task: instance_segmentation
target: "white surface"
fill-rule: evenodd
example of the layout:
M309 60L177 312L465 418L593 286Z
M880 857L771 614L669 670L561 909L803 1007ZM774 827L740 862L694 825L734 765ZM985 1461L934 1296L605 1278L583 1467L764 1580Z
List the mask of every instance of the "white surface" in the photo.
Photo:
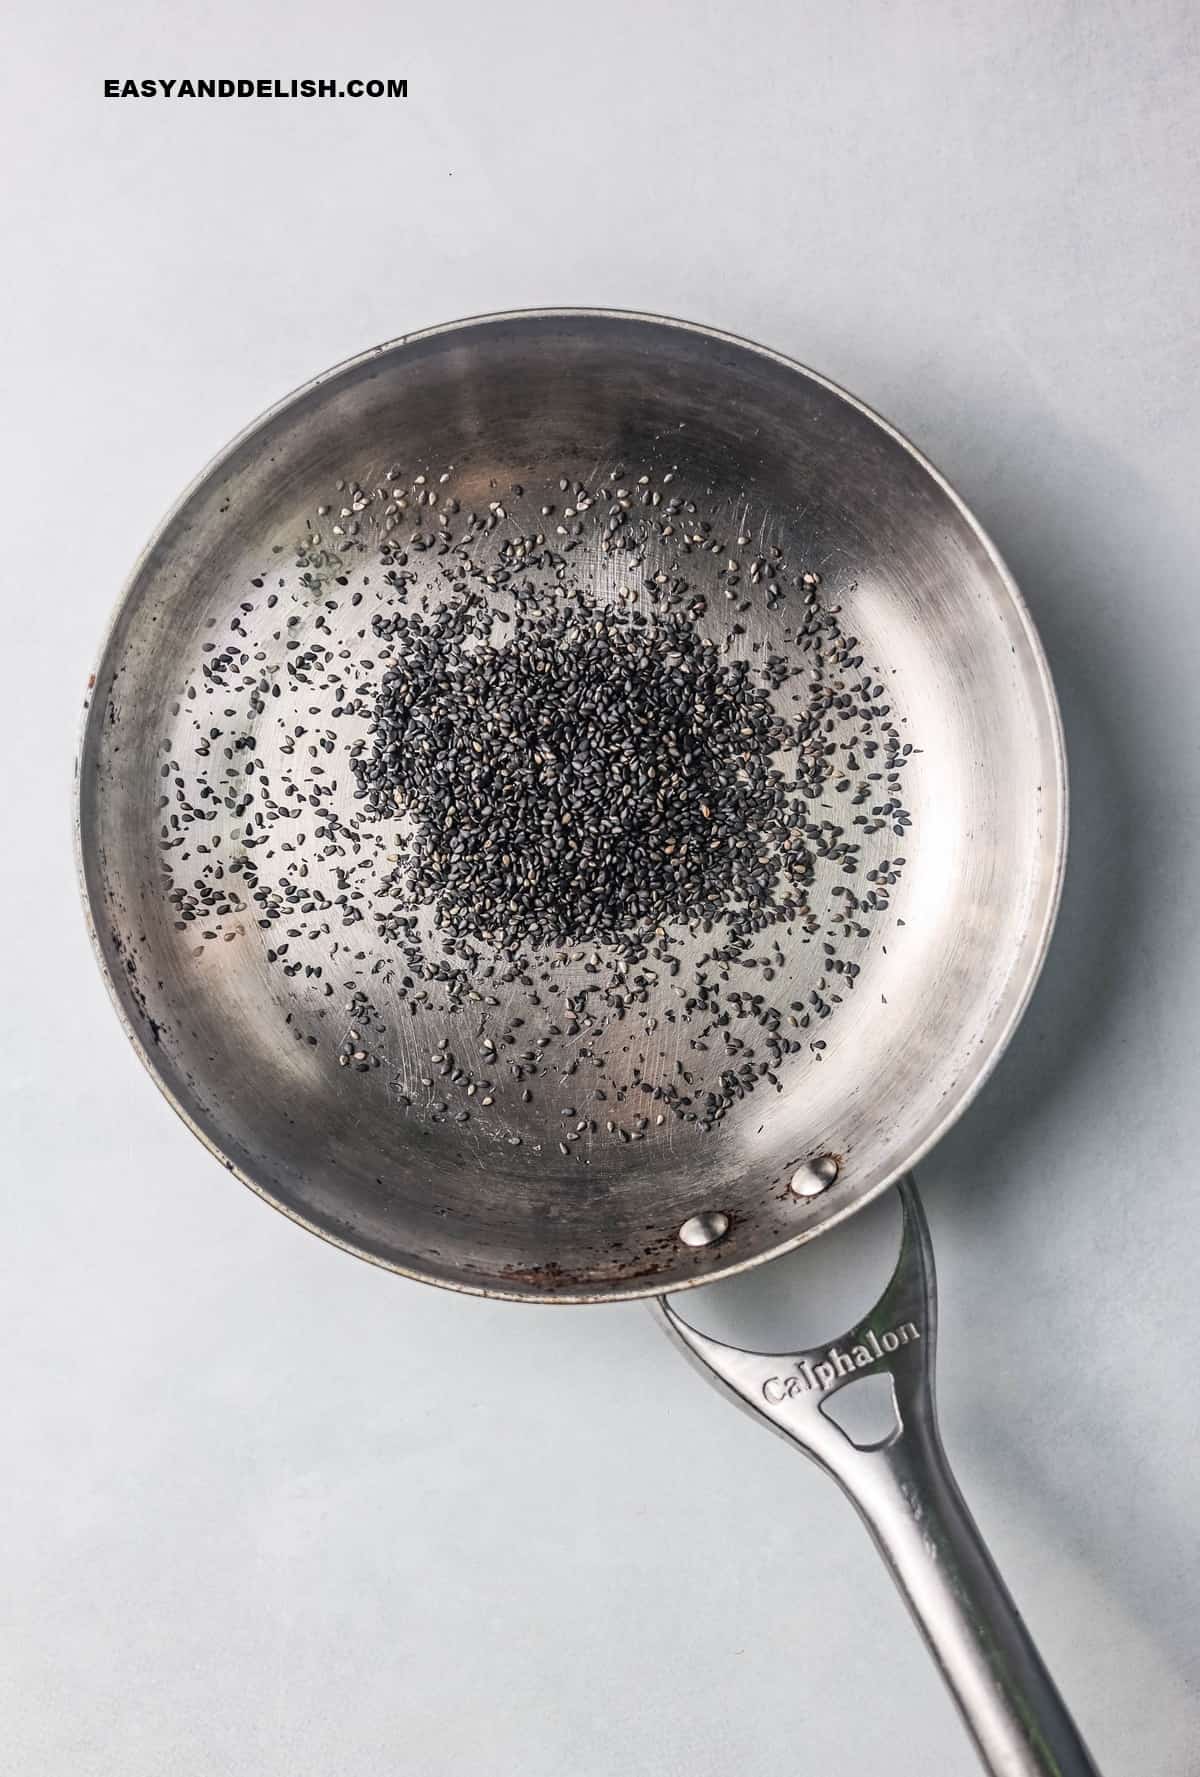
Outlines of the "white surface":
M1200 1766L1197 1197L1197 601L1198 21L1190 0L958 3L386 7L369 3L83 9L53 0L9 20L0 125L5 178L5 972L0 1685L5 1767L26 1777L306 1777L426 1774L964 1777L976 1769L964 1736L854 1516L817 1471L725 1407L686 1371L639 1306L557 1313L459 1299L406 1284L322 1247L230 1181L174 1120L124 1044L83 937L69 851L71 753L84 681L113 596L146 535L183 483L254 412L325 365L403 330L487 308L576 301L679 313L764 340L842 381L912 434L972 502L1024 585L1061 686L1075 783L1074 849L1060 931L1035 1006L987 1095L922 1171L944 1286L942 1394L946 1438L975 1511L1108 1777ZM106 101L105 75L407 75L408 103Z

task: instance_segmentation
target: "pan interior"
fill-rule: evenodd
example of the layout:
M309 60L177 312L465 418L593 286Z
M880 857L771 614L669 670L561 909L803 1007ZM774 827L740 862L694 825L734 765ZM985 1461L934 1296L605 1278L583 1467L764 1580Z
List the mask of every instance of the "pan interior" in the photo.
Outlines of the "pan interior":
M203 1139L256 1190L316 1231L373 1260L440 1284L537 1299L588 1300L682 1287L783 1250L872 1196L924 1151L967 1101L1010 1034L1038 970L1057 898L1065 801L1055 705L1039 647L1021 603L988 542L936 474L882 423L833 387L766 352L702 330L635 316L567 311L491 318L408 339L328 374L257 423L209 468L164 525L134 572L98 669L80 760L80 831L85 887L101 957L134 1040L160 1084ZM857 638L911 753L903 790L914 823L901 842L888 828L863 841L861 874L902 849L905 869L858 960L860 976L819 1035L780 1065L781 1091L755 1090L710 1133L669 1118L637 1145L594 1143L585 1165L559 1154L553 1112L507 1104L503 1120L432 1124L397 1105L397 1083L418 1074L439 1027L412 1023L369 919L340 953L336 1001L317 979L268 965L272 935L248 915L231 942L197 944L195 928L178 930L160 882L163 763L195 749L195 704L186 697L208 636L224 636L238 611L248 650L269 650L280 621L263 602L340 480L371 488L396 464L409 481L451 473L461 507L485 509L516 484L532 502L563 477L593 485L622 467L628 479L668 474L720 533L745 534L821 574L821 598ZM391 1036L387 1065L367 1075L336 1065L349 982L365 980ZM285 680L284 693L253 727L260 758L279 767L280 715L315 726L312 688ZM772 990L779 1005L807 1001L822 966L818 945L794 943ZM320 621L326 639L358 633L347 600L311 599L286 635L302 647ZM796 1170L820 1155L836 1157L837 1179L816 1198L788 1189ZM619 596L612 563L596 549L575 564L594 597ZM712 1210L730 1218L727 1234L709 1247L681 1243L681 1224ZM743 618L745 651L777 645L776 622L757 605ZM222 808L206 836L236 849L239 819ZM331 798L349 811L354 780L330 760ZM606 1059L611 1073L633 1065L626 1031L615 1033ZM643 1010L650 1019L668 1008L665 985ZM354 554L352 575L370 574L370 554Z

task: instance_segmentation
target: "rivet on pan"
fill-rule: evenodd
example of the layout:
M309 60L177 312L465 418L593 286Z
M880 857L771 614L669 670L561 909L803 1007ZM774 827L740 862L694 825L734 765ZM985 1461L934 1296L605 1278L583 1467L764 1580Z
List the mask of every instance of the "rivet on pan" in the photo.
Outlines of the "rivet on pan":
M724 1211L710 1210L691 1217L683 1223L679 1230L679 1239L685 1245L698 1248L713 1244L721 1240L730 1228L730 1217Z
M802 1197L814 1197L821 1194L837 1179L840 1169L838 1160L832 1155L827 1154L806 1162L794 1174L790 1182L791 1192Z

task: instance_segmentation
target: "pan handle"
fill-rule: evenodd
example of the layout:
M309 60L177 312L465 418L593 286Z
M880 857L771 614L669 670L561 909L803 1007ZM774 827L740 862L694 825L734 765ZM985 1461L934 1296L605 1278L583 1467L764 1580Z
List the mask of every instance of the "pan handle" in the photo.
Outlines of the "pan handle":
M986 1769L994 1777L1098 1777L1097 1770L1040 1656L972 1518L948 1464L936 1420L934 1378L937 1314L934 1265L928 1227L911 1176L899 1184L904 1231L895 1271L875 1308L832 1345L778 1355L747 1352L704 1336L682 1320L666 1298L657 1304L668 1330L705 1378L801 1449L837 1480L864 1519L953 1695ZM896 1424L882 1440L859 1446L824 1409L858 1378L890 1372Z

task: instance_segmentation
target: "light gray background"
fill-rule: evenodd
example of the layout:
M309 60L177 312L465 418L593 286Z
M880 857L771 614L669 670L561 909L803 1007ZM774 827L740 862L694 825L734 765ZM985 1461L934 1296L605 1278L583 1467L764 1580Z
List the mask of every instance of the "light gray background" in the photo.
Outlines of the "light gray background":
M32 1777L372 1777L384 1773L967 1777L968 1743L852 1512L817 1471L705 1391L636 1306L560 1313L464 1300L404 1283L322 1246L232 1183L175 1121L125 1045L85 943L69 848L71 750L89 664L120 581L161 512L212 452L264 405L344 355L414 327L502 306L582 302L672 312L760 338L843 382L913 435L976 507L1023 583L1059 679L1074 775L1074 843L1061 925L1035 1005L987 1094L922 1171L944 1287L942 1398L946 1438L977 1514L1106 1773L1186 1773L1200 1766L1200 1420L1197 1148L1198 448L1198 16L1190 0L934 0L415 7L354 0L91 9L52 0L9 21L0 112L5 205L4 922L0 1703L5 1769ZM408 102L107 102L107 74L407 75ZM853 1232L815 1247L827 1284L865 1264ZM780 1272L740 1291L745 1313L779 1310Z

